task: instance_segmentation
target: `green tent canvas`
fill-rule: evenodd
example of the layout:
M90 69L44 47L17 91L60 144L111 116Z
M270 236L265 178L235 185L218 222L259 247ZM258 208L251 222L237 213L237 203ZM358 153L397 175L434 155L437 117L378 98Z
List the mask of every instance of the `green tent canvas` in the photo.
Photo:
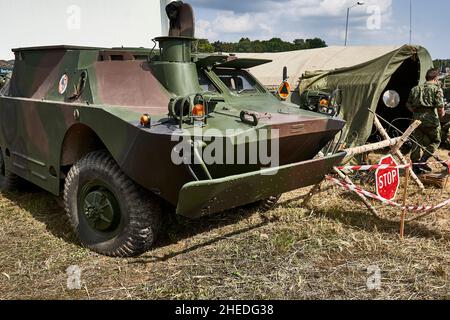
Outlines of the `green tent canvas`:
M330 92L338 88L341 92L342 100L341 116L348 122L343 134L343 140L347 147L365 144L371 135L373 127L373 115L369 110L376 112L402 129L406 128L410 122L411 114L405 106L410 90L416 85L425 81L425 75L428 70L433 67L433 61L429 53L424 47L406 45L399 47L334 47L281 53L239 54L239 56L272 59L272 63L252 69L252 73L265 85L271 88L282 82L282 70L285 65L288 69L289 80L294 91L291 97L293 103L299 103L299 96L307 90L317 90ZM399 107L395 109L387 109L382 102L382 95L387 90L395 90L400 94L401 100Z

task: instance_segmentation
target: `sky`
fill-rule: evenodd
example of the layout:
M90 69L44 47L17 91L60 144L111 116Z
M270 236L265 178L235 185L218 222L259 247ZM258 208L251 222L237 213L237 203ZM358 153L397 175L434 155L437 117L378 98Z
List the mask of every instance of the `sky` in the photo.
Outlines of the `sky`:
M0 59L13 59L11 48L27 46L65 44L112 47L113 46L152 46L151 39L165 32L160 19L161 10L169 0L0 0L0 29L2 33L0 44ZM347 6L355 4L357 0L187 0L195 9L197 28L197 37L225 41L237 41L243 37L262 40L277 37L290 41L299 38L321 37L330 45L344 45ZM349 32L348 45L400 45L409 43L409 0L366 0L364 5L352 8L350 12ZM448 33L450 29L450 20L446 18L450 12L450 2L441 0L413 0L413 43L425 46L435 58L450 58L450 44Z
M276 37L291 41L297 38L306 38L319 37L325 40L328 45L344 45L347 8L355 4L357 0L211 0L190 0L196 10L197 26L197 36L211 40L236 41L243 37L248 37L252 39L268 39ZM367 0L364 5L355 7L350 11L349 32L348 41L349 45L400 45L409 43L410 7L410 0ZM450 12L450 1L436 0L412 0L413 24L412 42L427 47L434 58L450 58L450 43L449 39L450 23L448 16Z
M0 59L13 59L12 48L35 46L64 44L71 45L106 47L131 46L136 47L153 47L151 39L167 33L167 27L161 23L161 14L169 0L33 0L0 0L0 28L1 32L0 41Z

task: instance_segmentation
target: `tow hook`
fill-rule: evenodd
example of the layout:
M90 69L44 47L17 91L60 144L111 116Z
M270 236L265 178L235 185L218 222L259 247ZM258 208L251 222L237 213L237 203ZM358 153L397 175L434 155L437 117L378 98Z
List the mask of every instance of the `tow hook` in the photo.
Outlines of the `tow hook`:
M240 116L240 118L242 122L253 126L257 126L259 122L259 117L257 113L246 111L241 111Z

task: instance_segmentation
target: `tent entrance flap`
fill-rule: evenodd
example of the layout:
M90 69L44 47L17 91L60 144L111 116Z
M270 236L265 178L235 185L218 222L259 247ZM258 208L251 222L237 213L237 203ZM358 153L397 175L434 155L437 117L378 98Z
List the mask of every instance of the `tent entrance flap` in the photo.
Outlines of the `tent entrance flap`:
M373 124L373 116L368 109L379 112L390 120L398 118L410 118L411 116L405 105L410 90L416 85L425 81L425 75L428 70L433 67L433 61L429 52L424 47L409 45L398 47L332 47L283 53L267 53L239 54L239 57L270 59L274 62L252 68L252 73L268 88L281 83L283 67L288 67L289 81L296 92L291 95L291 102L302 106L300 96L307 91L321 91L330 93L339 88L341 98L341 115L348 124L342 133L346 148L365 144L371 135ZM384 104L380 104L380 99L387 89L392 89L399 92L402 101L400 106L388 113L384 108ZM405 122L399 124L401 128L406 128L409 124Z
M418 59L410 58L405 60L395 73L392 76L388 84L383 92L389 90L393 90L399 93L401 99L399 106L393 109L386 107L381 96L378 102L377 113L378 114L385 119L404 132L408 128L412 120L412 114L405 105L407 101L412 88L418 85L420 81L420 62ZM390 128L389 133L392 136L398 136L398 133L394 129ZM371 136L371 141L376 140L377 136Z

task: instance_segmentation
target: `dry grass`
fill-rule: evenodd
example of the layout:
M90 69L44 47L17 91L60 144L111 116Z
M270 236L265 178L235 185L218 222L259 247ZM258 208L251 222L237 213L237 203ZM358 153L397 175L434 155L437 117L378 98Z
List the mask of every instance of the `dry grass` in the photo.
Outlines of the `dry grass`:
M313 198L310 209L301 208L301 197L307 190L301 190L285 195L277 209L265 214L238 210L196 221L191 221L171 216L167 229L154 251L135 259L115 259L99 256L79 247L66 222L62 211L52 196L40 191L20 194L7 194L0 198L0 299L269 299L450 299L450 221L447 209L418 222L407 225L406 238L402 243L398 238L399 227L397 223L378 220L368 214L364 207L349 194L337 189ZM70 265L78 265L82 270L83 289L72 291L66 288L67 277L66 270ZM369 266L379 266L382 278L381 290L370 291L367 287L368 271ZM424 198L434 203L450 196L450 192L431 189ZM383 208L382 213L391 216L399 213ZM412 199L420 203L421 196L416 194Z

